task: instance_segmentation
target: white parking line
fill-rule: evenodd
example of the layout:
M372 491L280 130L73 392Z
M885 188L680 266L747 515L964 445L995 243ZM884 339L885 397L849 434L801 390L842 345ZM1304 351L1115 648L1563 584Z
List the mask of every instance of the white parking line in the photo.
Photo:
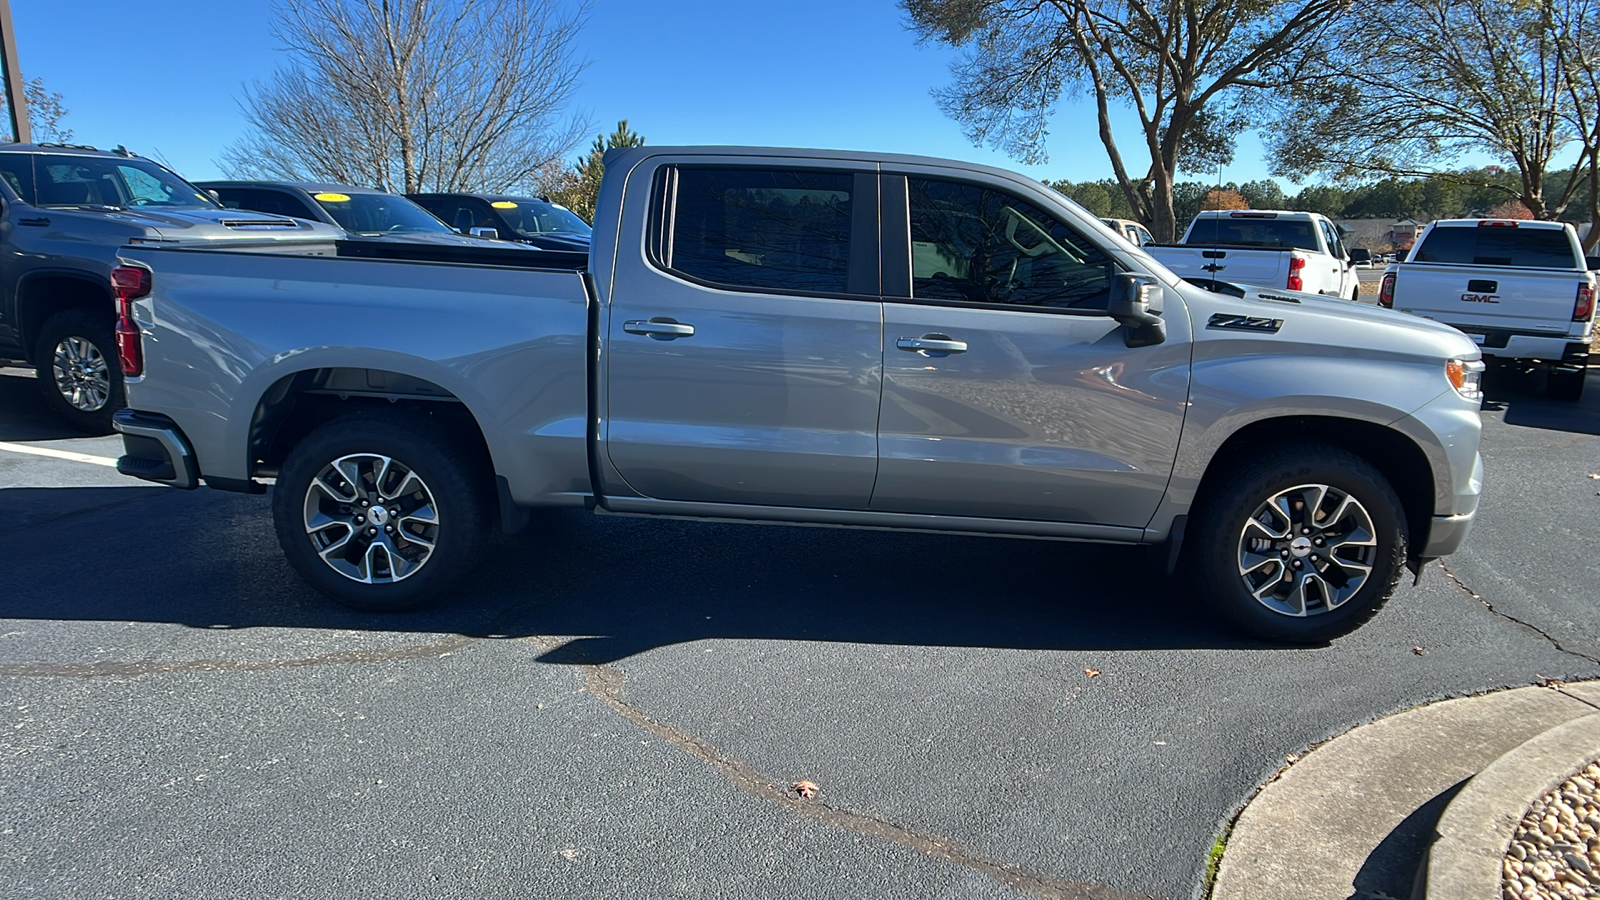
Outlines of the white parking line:
M6 451L98 465L115 468L117 459L54 449L51 448L4 442L0 442L0 451Z

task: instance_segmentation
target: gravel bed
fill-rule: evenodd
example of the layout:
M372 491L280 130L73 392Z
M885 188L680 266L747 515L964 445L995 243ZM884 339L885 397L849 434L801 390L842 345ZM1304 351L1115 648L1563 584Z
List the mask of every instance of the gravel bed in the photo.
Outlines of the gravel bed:
M1600 779L1600 760L1591 764L1532 804L1512 838L1502 867L1502 895L1505 900L1568 900L1572 898L1600 898Z

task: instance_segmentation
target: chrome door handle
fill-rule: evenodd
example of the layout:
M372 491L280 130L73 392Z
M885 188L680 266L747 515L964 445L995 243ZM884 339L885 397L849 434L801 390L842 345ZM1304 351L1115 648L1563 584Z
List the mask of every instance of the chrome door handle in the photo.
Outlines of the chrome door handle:
M667 317L658 317L648 320L630 320L625 322L624 329L626 333L645 335L657 340L671 340L681 337L693 336L696 332L694 326L677 322Z
M896 341L896 347L901 350L918 353L929 356L941 356L953 353L962 353L967 351L969 345L964 341L955 340L944 334L930 334L919 338L902 337Z

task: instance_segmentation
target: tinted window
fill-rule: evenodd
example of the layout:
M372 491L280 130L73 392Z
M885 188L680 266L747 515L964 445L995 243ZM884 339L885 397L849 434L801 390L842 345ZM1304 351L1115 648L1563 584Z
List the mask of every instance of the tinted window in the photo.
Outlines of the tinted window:
M240 188L214 188L216 193L226 207L294 217L316 221L321 221L305 204L289 193L282 191Z
M1485 266L1515 266L1549 268L1580 268L1564 229L1543 229L1502 226L1436 227L1415 252L1412 261Z
M13 153L0 153L0 178L3 178L20 199L31 205L36 202L32 164L32 158L29 154Z
M493 205L507 223L521 235L530 237L550 234L591 235L592 228L579 217L562 206L534 198L518 197L509 197L496 200Z
M409 199L397 195L369 192L344 192L330 190L314 192L311 197L346 231L366 235L375 235L401 233L450 233L451 229L429 212Z
M840 172L739 169L685 168L678 172L676 199L670 235L670 258L663 261L674 270L709 282L778 291L838 293L847 291L851 223L853 174Z
M1081 235L1026 202L992 188L956 182L911 178L909 184L914 298L1059 308L1106 309L1109 298L1110 258Z
M1224 244L1273 247L1284 246L1314 251L1320 250L1313 224L1307 220L1291 220L1248 217L1207 217L1197 219L1185 240L1185 244Z
M165 169L146 160L104 157L40 154L35 161L36 195L34 203L39 206L153 206L175 208L214 208L218 205L209 196Z

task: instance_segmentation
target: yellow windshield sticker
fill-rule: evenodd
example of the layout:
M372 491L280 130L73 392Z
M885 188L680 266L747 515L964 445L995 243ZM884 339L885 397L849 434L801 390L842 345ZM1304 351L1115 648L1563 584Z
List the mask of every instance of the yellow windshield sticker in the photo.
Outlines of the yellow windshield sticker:
M517 208L518 204L510 201L496 201L491 204L493 208L500 209L513 209Z
M348 195L340 193L326 192L313 195L314 199L320 202L331 202L336 203L347 202L351 199Z

